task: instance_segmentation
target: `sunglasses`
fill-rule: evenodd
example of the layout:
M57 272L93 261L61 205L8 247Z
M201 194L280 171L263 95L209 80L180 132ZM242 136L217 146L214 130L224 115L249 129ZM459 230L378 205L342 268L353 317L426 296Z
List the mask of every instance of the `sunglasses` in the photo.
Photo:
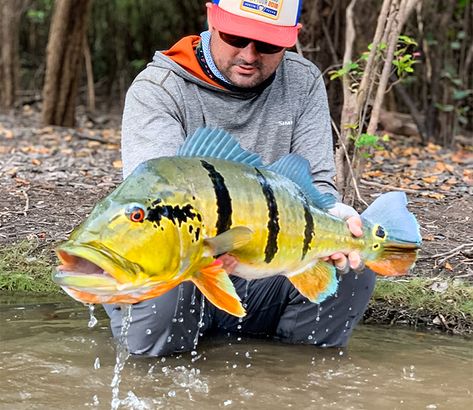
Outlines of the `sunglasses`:
M283 47L271 44L264 42L254 40L247 38L229 34L225 33L219 31L219 35L222 40L226 43L233 47L238 48L245 48L248 44L253 43L257 52L264 54L274 54L281 51L285 48Z

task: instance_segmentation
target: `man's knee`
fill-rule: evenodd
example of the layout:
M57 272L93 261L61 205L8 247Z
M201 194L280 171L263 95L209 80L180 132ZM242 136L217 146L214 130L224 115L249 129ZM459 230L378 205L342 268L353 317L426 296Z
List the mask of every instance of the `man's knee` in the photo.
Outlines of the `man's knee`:
M191 350L195 343L196 334L199 330L201 303L202 295L194 290L194 285L186 283L157 298L152 299L133 305L131 312L131 320L126 339L130 353L137 355L156 356L168 355L173 353ZM123 311L119 306L105 305L105 309L111 319L111 330L115 338L120 338L122 329ZM204 322L206 318L202 315Z
M319 304L312 304L298 292L294 291L295 295L283 314L279 323L277 333L280 340L290 343L298 343L313 344L326 347L341 347L346 345L353 329L362 317L373 291L375 282L375 274L367 269L361 273L351 272L341 276L336 294Z

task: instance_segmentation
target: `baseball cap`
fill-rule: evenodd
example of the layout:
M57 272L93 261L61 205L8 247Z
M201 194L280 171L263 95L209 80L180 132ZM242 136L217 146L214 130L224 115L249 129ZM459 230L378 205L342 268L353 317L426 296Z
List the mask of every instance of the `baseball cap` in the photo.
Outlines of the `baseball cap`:
M291 47L296 43L299 30L302 26L299 22L302 6L302 0L212 0L212 3L207 3L209 20L212 26L225 33L248 38L284 47Z

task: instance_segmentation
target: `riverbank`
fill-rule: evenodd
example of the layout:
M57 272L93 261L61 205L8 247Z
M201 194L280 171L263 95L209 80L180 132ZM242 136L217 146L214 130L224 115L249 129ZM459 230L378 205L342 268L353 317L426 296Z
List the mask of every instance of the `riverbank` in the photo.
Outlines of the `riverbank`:
M60 292L50 280L51 271L57 263L53 250L56 243L67 238L72 230L90 211L95 203L113 189L121 181L121 166L119 154L119 132L116 119L106 117L93 120L83 117L80 128L70 129L53 127L41 128L37 126L35 113L27 111L16 117L0 117L0 191L5 194L0 197L0 292L24 292L35 294ZM447 149L431 144L425 147L412 146L413 140L393 135L386 150L379 152L370 160L362 181L361 192L365 201L369 203L380 193L395 189L403 189L408 193L411 209L420 221L423 244L418 262L410 277L394 279L380 279L364 320L369 323L409 325L440 329L447 332L464 335L473 333L473 236L471 229L473 210L473 171L473 150L471 146L460 145Z

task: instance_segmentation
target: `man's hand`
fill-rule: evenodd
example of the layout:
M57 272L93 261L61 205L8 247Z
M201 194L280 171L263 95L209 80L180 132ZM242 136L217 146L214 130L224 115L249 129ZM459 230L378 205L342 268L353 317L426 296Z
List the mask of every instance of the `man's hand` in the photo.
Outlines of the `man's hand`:
M328 213L346 220L349 230L355 237L359 237L363 235L362 226L362 222L360 217L356 211L351 207L341 203L337 203ZM347 273L351 269L363 269L363 265L359 252L353 251L346 255L340 252L335 253L324 259L332 261L336 268L343 273Z
M224 254L220 256L219 256L217 260L221 261L223 265L223 269L229 274L232 274L236 268L236 267L238 263L237 259L235 257L228 254Z

